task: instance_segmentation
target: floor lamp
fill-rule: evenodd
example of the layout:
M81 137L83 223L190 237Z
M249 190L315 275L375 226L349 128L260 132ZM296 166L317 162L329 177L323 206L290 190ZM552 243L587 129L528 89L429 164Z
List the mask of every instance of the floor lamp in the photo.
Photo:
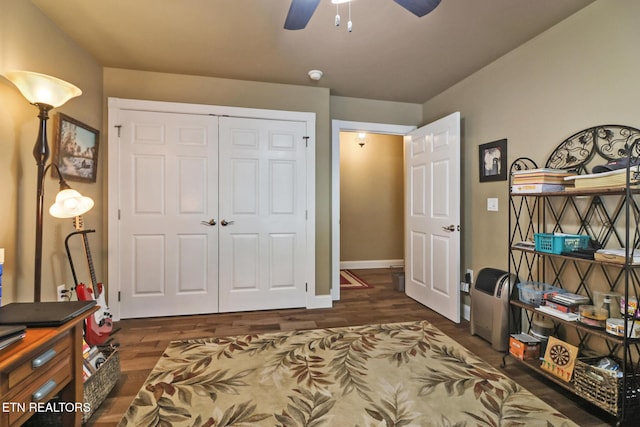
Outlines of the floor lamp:
M81 90L68 82L46 75L27 71L9 71L2 74L14 84L28 101L39 109L39 130L33 153L37 166L36 232L34 276L34 302L41 302L42 250L43 221L44 201L44 179L47 171L52 165L57 169L60 180L60 192L56 198L56 202L49 210L51 215L61 218L68 218L81 215L91 209L94 203L90 198L81 196L77 191L71 189L62 177L62 175L55 164L46 165L50 153L47 138L47 123L49 111L62 105L72 98L81 95Z

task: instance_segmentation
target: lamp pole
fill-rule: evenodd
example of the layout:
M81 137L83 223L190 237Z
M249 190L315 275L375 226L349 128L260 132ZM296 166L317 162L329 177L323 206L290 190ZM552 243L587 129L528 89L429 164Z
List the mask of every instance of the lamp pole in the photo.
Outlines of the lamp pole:
M81 90L72 84L54 77L29 71L12 70L14 71L5 71L2 75L14 84L28 101L39 109L38 117L40 121L39 130L33 153L37 166L36 230L34 270L34 302L41 302L41 296L43 224L44 208L44 180L47 169L46 164L49 157L49 148L47 138L47 121L49 117L49 111L62 105L70 99L82 94ZM71 190L65 182L65 187L56 198L56 207L58 203L58 197L62 197L59 203L63 206L55 208L56 217L65 218L80 215L92 208L93 202L90 198L82 197L77 191ZM58 170L61 180L61 188L63 181L62 176Z
M37 166L37 188L36 211L36 230L34 272L34 302L41 302L42 253L43 231L44 199L44 180L45 166L49 156L49 147L47 139L47 121L49 117L48 113L53 107L50 105L42 103L35 103L34 105L39 108L39 115L40 123L38 135L33 151Z

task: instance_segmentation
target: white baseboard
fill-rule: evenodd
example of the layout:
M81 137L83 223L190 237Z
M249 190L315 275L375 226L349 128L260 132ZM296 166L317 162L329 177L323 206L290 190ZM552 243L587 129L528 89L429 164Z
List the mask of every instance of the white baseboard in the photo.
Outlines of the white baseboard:
M308 298L307 303L307 309L330 308L332 308L333 304L332 299L332 295L317 295L312 297Z
M358 269L381 268L388 268L392 266L404 266L404 259L392 259L390 260L376 260L354 261L340 261L340 269Z

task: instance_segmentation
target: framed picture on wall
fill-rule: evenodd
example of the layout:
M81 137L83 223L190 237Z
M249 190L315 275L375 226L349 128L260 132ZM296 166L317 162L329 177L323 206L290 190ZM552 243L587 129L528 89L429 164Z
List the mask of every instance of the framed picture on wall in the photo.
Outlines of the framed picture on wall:
M500 140L480 145L479 148L479 174L480 182L500 181L507 180L507 139L502 139Z
M96 182L98 154L99 131L85 124L62 113L58 113L57 116L54 145L53 146L53 160L58 167L65 180L92 182ZM55 176L55 170L53 172Z

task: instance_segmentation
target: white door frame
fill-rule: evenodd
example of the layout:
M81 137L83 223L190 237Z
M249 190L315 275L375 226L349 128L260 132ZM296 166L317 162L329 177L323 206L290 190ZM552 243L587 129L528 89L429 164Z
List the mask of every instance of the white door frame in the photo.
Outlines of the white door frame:
M307 288L307 308L326 307L325 296L316 296L316 252L315 248L316 242L316 189L316 114L311 112L282 111L223 106L114 98L109 97L108 102L108 211L108 273L109 283L107 287L110 309L115 321L120 320L120 305L118 299L120 287L118 255L120 248L118 223L119 211L118 201L119 177L119 134L118 123L120 110L140 110L161 112L229 116L263 119L301 121L306 122L308 133L308 146L306 162L307 178L306 186L307 194L306 204L307 214L306 232L307 238L307 257L305 265Z
M333 300L340 300L340 225L340 132L354 132L363 131L371 133L405 136L410 132L416 129L417 126L375 123L351 121L332 120L331 173L331 289L331 295Z

